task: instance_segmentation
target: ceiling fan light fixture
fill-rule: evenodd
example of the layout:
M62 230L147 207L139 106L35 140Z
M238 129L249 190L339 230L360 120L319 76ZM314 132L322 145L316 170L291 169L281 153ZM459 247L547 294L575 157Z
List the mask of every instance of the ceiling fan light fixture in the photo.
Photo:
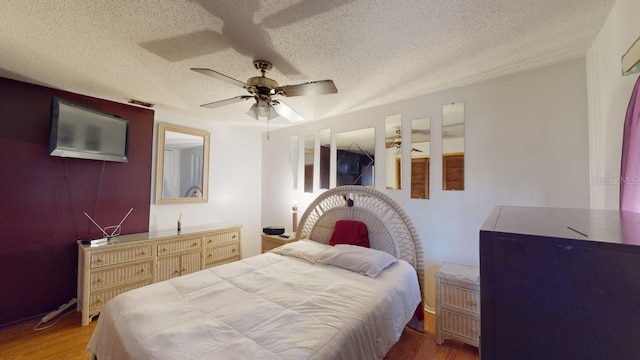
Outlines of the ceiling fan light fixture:
M258 120L258 115L256 110L257 108L257 104L253 104L247 112L246 114L255 119Z
M279 115L273 108L274 107L270 107L269 109L268 116L268 120L271 120L276 118L280 116Z
M279 115L271 105L266 101L262 100L258 100L255 104L253 104L246 114L257 120L260 118L266 118L270 120L277 118Z

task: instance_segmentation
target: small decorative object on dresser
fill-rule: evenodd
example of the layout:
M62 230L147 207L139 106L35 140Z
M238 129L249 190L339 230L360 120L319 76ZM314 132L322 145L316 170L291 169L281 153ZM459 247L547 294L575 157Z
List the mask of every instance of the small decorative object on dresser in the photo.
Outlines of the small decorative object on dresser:
M127 291L147 285L241 259L240 236L241 225L210 226L184 228L180 231L172 230L124 235L111 239L108 244L93 246L79 244L78 275L78 311L82 311L82 326L88 325L92 318L100 313L105 303L114 297Z
M278 235L269 235L262 233L262 253L267 252L275 248L289 243L295 241L295 233L292 234L290 233Z
M479 269L476 267L444 262L435 274L436 284L436 344L442 344L445 338L455 339L474 346L479 347L480 327L480 298Z

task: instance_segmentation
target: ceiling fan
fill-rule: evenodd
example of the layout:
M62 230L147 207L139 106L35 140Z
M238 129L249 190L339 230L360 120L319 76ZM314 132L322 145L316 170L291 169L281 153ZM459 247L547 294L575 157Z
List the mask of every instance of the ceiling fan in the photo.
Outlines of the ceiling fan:
M400 128L395 128L395 135L391 137L387 137L385 143L385 148L390 148L395 147L398 151L402 144L401 133ZM420 129L413 129L411 134L418 134L429 135L430 131L427 129L424 130ZM422 150L412 147L412 151L419 152L423 152Z
M274 67L270 62L263 60L255 60L254 67L261 72L261 76L252 77L245 83L211 69L205 68L190 68L194 71L231 84L237 86L241 87L248 91L250 95L242 95L201 105L202 107L213 108L248 100L252 99L256 102L252 105L247 114L257 120L261 117L266 117L269 121L281 115L291 122L298 122L305 119L290 107L280 100L273 99L273 97L280 96L288 97L337 93L337 89L332 80L326 80L316 81L293 85L280 86L275 80L266 77L266 73Z

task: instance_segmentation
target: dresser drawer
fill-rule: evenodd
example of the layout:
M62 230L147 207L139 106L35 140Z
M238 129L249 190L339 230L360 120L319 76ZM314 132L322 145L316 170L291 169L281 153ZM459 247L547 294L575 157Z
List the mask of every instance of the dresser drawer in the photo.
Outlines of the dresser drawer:
M209 263L232 257L239 257L239 248L240 244L237 242L230 244L206 249L205 256L205 262Z
M201 237L195 237L187 239L174 241L158 245L157 250L158 256L162 256L177 253L196 249L201 248Z
M440 299L442 306L448 306L479 314L480 312L480 296L479 291L461 287L442 281L440 285Z
M149 278L153 276L151 269L152 269L152 261L146 262L112 268L92 272L90 276L90 289L97 289L117 284Z
M152 249L151 244L147 246L121 249L112 251L108 251L92 254L91 255L90 267L95 268L145 259L151 259L152 255Z
M240 237L240 233L239 229L234 231L204 236L205 246L208 247L214 246L229 242L235 242L239 241Z
M144 281L126 286L119 287L115 289L100 292L92 293L89 298L89 310L93 311L101 309L105 304L107 302L116 296L122 293L144 286L149 285L153 282L152 279L149 279Z
M441 320L442 331L450 333L467 338L475 343L479 340L480 330L480 322L479 318L466 316L443 309L440 314Z
M210 268L234 262L240 260L240 257L238 256L236 257L228 258L221 260L215 261L208 263L205 264L205 268Z

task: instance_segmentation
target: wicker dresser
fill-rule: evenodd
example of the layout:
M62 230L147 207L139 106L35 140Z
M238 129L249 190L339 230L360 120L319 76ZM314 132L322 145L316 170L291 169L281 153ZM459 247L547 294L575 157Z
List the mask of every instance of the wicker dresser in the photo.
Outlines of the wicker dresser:
M455 339L477 347L479 346L480 328L480 298L479 269L476 267L444 262L435 274L436 284L436 344L442 344L445 338Z
M79 245L78 282L78 310L82 312L82 326L88 325L94 315L98 315L105 303L119 294L139 287L241 259L240 236L241 227L236 225L225 226L208 226L185 228L179 233L174 230L124 235L111 240L109 244L97 246Z

